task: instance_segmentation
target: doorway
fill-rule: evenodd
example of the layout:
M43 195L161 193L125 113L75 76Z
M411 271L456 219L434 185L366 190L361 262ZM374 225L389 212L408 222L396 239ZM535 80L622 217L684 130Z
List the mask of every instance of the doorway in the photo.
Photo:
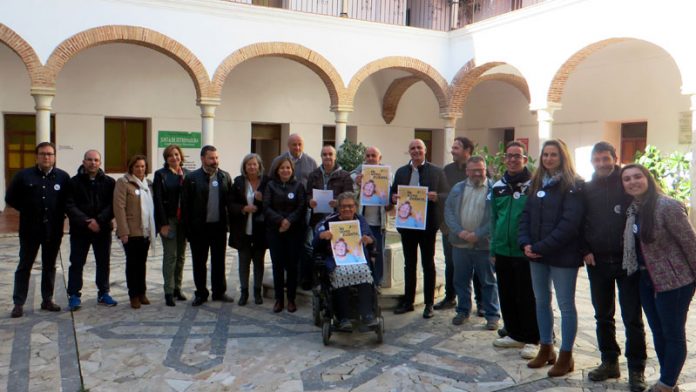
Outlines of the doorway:
M35 150L36 146L36 114L4 114L5 166L5 183L7 188L16 173L22 169L34 166L36 162ZM52 115L50 121L50 136L51 142L55 143L55 116ZM58 162L59 157L56 157L56 162Z
M251 152L258 154L261 158L268 174L271 170L270 166L274 158L280 155L281 137L281 124L257 123L252 123Z
M646 146L647 136L647 122L634 122L630 123L621 123L621 163L626 164L634 162L637 151L644 152Z

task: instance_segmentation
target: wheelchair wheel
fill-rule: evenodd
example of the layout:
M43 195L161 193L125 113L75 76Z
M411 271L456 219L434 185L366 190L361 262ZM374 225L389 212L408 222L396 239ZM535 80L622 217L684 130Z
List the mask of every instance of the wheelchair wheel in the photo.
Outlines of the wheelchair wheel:
M331 321L325 321L322 325L322 340L324 345L326 346L329 344L329 340L331 335Z
M313 321L315 326L320 327L322 319L321 314L321 301L318 294L316 294L312 296L312 307Z
M375 331L377 335L377 343L379 343L379 344L383 343L384 331L384 318L380 316L379 319L379 323Z

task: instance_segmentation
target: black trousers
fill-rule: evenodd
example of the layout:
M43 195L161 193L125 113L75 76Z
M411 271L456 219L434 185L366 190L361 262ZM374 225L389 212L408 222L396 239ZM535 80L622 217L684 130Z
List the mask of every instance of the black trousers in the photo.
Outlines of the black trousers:
M62 238L62 231L60 236L53 236L47 239L27 236L20 236L20 240L19 263L15 273L14 284L13 301L15 305L24 305L27 299L29 282L31 274L31 269L38 253L39 248L41 247L42 270L41 291L43 301L47 301L52 300L53 296L55 277L55 267L57 255L59 251Z
M373 300L374 290L371 284L365 283L344 287L332 290L333 294L336 315L339 320L347 319L351 318L351 303L352 297L350 292L351 287L357 289L357 310L359 315L364 318L369 315L373 315Z
M96 274L95 279L99 297L110 292L109 276L110 274L110 255L112 240L112 231L101 231L98 233L88 232L71 234L70 239L70 258L69 277L67 291L68 295L72 295L81 296L81 291L83 287L83 270L91 246L93 249L96 265Z
M540 339L536 315L536 305L530 272L529 261L525 258L511 257L495 254L495 267L497 278L500 306L505 327L510 337L515 340L529 344L538 344Z
M298 281L298 267L303 249L303 242L305 233L305 229L291 230L284 233L280 233L275 229L268 229L267 236L272 263L273 279L275 298L278 301L283 301L284 289L287 288L287 298L291 301L295 301ZM285 276L287 272L287 280Z
M400 233L405 262L404 266L405 284L405 291L403 301L404 305L409 305L413 304L415 297L417 278L417 256L418 248L420 247L421 260L422 264L424 282L423 283L424 301L426 305L433 305L434 301L434 294L436 278L435 270L434 257L436 235L437 231L401 230Z
M442 233L442 243L445 261L445 300L450 300L454 301L457 297L454 285L454 268L452 250L452 246L448 239L446 234ZM472 279L474 291L474 299L478 310L479 309L483 309L481 302L482 301L481 284L479 278L475 272Z
M646 356L646 344L639 289L640 273L634 273L628 277L620 262L609 262L595 255L596 265L587 267L590 284L592 302L595 312L597 341L603 362L610 361L617 361L621 351L616 340L615 316L616 286L618 290L618 298L626 335L626 346L625 353L629 369L642 371L645 367Z
M210 252L211 264L211 282L213 299L218 298L225 294L226 290L225 260L226 248L226 230L223 224L217 223L207 223L201 233L196 233L195 237L190 239L190 245L192 256L192 262L194 282L196 287L195 296L205 299L209 297L209 292L207 288L207 265L208 255Z
M130 298L142 296L146 291L146 264L150 243L149 239L142 237L129 237L127 243L123 245L126 258L126 281L128 289L128 294Z
M264 262L266 249L256 245L252 245L252 241L251 236L245 235L244 238L245 243L238 249L240 290L244 291L249 289L249 278L251 265L253 261L253 289L261 289L262 285L264 270Z

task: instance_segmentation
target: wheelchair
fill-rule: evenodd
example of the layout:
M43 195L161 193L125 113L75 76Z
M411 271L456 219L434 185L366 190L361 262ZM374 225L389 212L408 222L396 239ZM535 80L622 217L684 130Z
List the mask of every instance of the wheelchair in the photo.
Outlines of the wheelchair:
M372 307L374 316L377 322L375 326L368 326L362 322L355 306L351 306L349 310L349 318L353 326L353 331L344 331L338 328L339 322L334 310L334 299L328 269L326 268L324 259L321 256L314 254L313 272L312 307L314 325L321 328L322 332L322 340L324 345L328 345L332 333L375 332L377 337L377 343L383 343L384 329L384 321L379 304L379 293L375 283L372 284L373 296ZM352 304L357 303L357 289L350 287L349 290ZM368 264L371 270L373 267L374 257L370 257Z

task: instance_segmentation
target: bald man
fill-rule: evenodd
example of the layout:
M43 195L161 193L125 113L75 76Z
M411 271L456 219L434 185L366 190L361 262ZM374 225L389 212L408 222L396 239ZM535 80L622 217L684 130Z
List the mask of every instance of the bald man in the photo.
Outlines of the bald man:
M289 135L287 143L288 151L275 158L270 167L275 167L276 161L282 157L289 157L293 162L295 166L295 178L299 181L306 187L307 183L307 179L310 173L317 169L318 166L315 160L309 155L304 153L304 139L298 134L294 133L294 134Z
M395 315L405 313L414 310L413 304L415 299L416 284L417 252L420 246L424 282L423 289L425 306L422 317L428 319L433 317L433 311L435 284L435 269L434 258L436 234L440 225L440 218L437 212L440 203L444 203L449 187L443 171L440 167L425 161L426 147L422 140L414 139L409 144L409 154L412 160L406 165L401 167L396 171L391 189L391 202L395 205L398 201L398 186L400 185L428 187L428 203L426 213L426 230L420 230L399 228L405 261L404 269L405 277L405 293L401 303L394 311Z
M385 240L386 210L384 206L360 206L359 213L365 217L375 238L375 243L378 248L376 253L375 264L373 270L373 279L378 286L382 284L383 272L383 264ZM351 176L356 184L355 190L358 195L360 194L360 188L362 184L362 165L382 165L381 161L382 155L380 151L377 147L371 146L366 149L364 157L364 162L351 172Z

